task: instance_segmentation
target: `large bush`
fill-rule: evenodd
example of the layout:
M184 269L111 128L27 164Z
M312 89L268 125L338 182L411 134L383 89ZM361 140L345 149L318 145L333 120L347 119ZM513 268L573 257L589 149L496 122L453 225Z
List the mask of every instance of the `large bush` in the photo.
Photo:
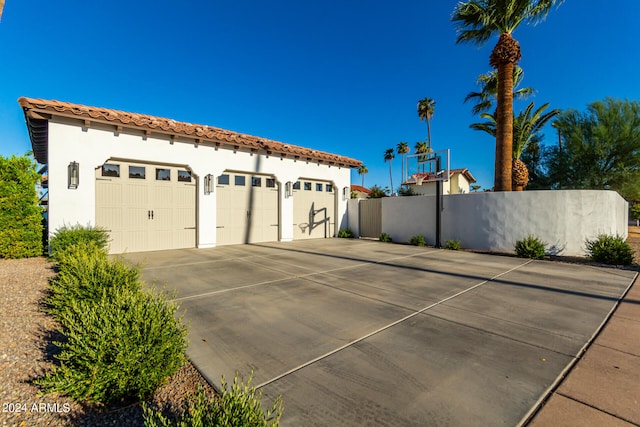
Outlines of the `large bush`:
M82 242L94 242L99 249L106 251L108 247L108 235L107 231L99 227L85 226L78 225L70 226L65 225L56 230L50 240L50 253L53 258L57 260L59 252L63 252L68 248Z
M222 395L208 398L203 390L199 389L197 394L189 400L187 407L180 415L177 423L172 422L160 413L156 412L145 405L144 409L145 427L167 427L171 426L184 427L198 426L243 427L266 427L270 426L277 427L283 411L283 406L280 396L276 399L271 408L265 412L261 407L261 392L257 392L251 384L252 377L245 383L236 376L230 389L222 378Z
M588 256L594 261L614 265L629 265L633 263L633 251L628 243L620 236L605 235L603 234L592 240L586 239L585 245Z
M6 158L0 155L0 258L20 258L38 256L43 255L42 236L42 214L41 209L38 205L38 196L36 192L36 186L40 179L40 175L36 172L36 165L30 157L26 156Z
M57 314L66 340L61 342L53 342L62 350L56 357L61 363L37 382L45 391L62 393L78 401L86 400L109 405L148 397L168 377L175 373L184 362L184 352L186 348L186 328L175 317L177 306L167 300L167 295L140 291L122 286L95 299L71 299L66 307Z
M74 301L87 301L96 300L121 288L140 290L140 267L128 265L121 259L109 260L106 252L93 241L85 241L70 246L63 250L57 251L56 256L58 260L58 274L51 282L50 290L51 294L47 301L52 307L54 314L58 313Z

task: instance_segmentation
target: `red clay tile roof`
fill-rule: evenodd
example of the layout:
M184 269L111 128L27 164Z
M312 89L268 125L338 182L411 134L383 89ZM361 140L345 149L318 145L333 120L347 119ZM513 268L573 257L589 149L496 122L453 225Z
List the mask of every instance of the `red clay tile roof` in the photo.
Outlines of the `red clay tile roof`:
M415 184L416 182L414 176L420 176L424 177L423 182L435 182L435 173L418 173L410 176L408 180L403 183L403 185L408 184ZM466 178L469 183L477 182L476 180L467 168L460 168L456 169L450 169L450 176L453 176L455 174L462 174Z
M359 185L351 184L350 189L353 191L358 191L368 195L369 194L371 193L371 190Z
M109 109L88 106L52 100L45 100L22 97L17 100L26 114L30 111L58 116L63 116L94 121L167 134L182 135L196 139L206 140L229 146L247 147L304 159L309 159L351 167L357 167L361 165L360 161L347 157L324 152L245 134L234 132L211 126L180 122L170 119Z

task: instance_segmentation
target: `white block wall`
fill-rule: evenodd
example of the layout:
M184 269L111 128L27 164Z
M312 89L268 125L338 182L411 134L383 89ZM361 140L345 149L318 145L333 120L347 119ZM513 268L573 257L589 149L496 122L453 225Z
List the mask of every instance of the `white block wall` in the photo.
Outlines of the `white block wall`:
M550 253L572 256L584 256L584 241L600 234L616 234L627 238L628 204L619 194L613 191L579 190L559 190L554 191L496 192L475 193L443 196L444 208L442 215L441 241L444 246L445 240L460 240L463 248L504 252L514 252L515 241L532 234L547 242ZM394 242L407 242L415 234L424 234L429 245L435 245L435 196L385 197L382 204L382 230L390 235ZM357 221L357 212L349 212L349 221ZM358 204L350 204L349 209L356 209Z

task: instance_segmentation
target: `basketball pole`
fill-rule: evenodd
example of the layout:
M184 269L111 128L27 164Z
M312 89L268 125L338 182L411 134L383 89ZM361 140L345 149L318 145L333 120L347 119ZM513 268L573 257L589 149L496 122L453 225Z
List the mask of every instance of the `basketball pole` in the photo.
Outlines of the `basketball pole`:
M438 175L441 169L441 156L437 154L436 159L436 217L436 248L441 248L441 222L442 200L442 180L438 179Z

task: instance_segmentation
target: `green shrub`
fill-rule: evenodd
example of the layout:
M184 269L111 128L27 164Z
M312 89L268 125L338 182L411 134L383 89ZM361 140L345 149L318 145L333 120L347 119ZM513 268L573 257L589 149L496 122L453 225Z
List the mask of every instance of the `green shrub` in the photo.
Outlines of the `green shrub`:
M543 259L545 255L546 249L546 243L542 241L538 238L532 235L530 235L522 240L517 240L515 246L515 250L518 257L524 258L539 259Z
M426 246L426 240L424 236L422 235L415 235L410 239L409 243L412 245L419 246Z
M460 250L461 248L461 242L458 240L447 240L446 239L444 248L450 250Z
M340 238L352 238L356 235L353 232L350 228L344 228L339 231L338 236Z
M633 263L633 251L627 242L620 236L606 235L602 234L593 240L585 240L586 252L591 260L607 264L618 265L629 265Z
M64 226L56 230L50 241L50 253L52 258L57 259L57 254L74 245L83 242L93 241L98 247L106 252L107 250L109 238L107 231L99 227L85 226L78 225L72 226Z
M379 240L382 242L392 242L392 239L389 234L385 233L381 233Z
M47 301L51 305L53 315L61 312L73 301L79 301L96 300L121 288L126 288L136 291L140 289L140 267L136 265L132 266L127 264L120 258L110 260L104 250L98 247L95 241L91 240L77 243L57 252L59 274L51 282L50 290L51 294Z
M85 400L105 404L124 403L134 399L143 399L153 393L158 386L184 363L184 352L186 348L186 328L174 317L178 306L168 301L166 295L140 291L125 287L119 287L111 293L104 292L102 296L93 300L73 300L58 314L66 341L53 343L62 350L55 357L61 364L36 381L45 391L62 393L78 401Z
M199 387L197 394L188 400L187 407L179 416L179 420L175 423L167 419L159 412L154 411L147 406L143 406L144 414L144 426L149 427L166 427L170 426L185 427L195 426L256 427L278 426L283 410L281 397L277 398L270 409L265 412L261 407L261 401L262 393L251 386L252 378L251 376L245 384L236 374L233 385L229 388L222 377L222 395L209 398L203 390Z
M36 163L28 156L6 158L0 155L0 258L21 258L39 256L43 255L42 234L42 211L38 204L38 195L36 191L36 184L40 181L40 176L36 170Z

